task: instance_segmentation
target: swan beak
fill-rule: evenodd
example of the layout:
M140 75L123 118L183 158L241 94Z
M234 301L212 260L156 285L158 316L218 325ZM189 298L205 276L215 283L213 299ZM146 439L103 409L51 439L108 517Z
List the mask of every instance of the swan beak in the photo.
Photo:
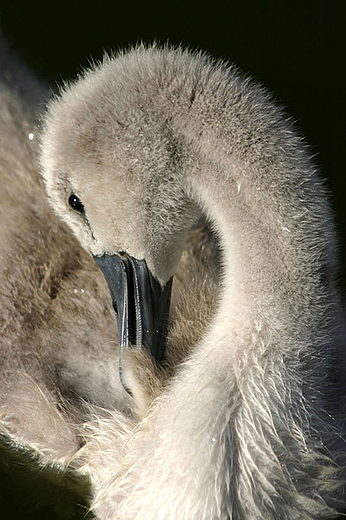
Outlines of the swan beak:
M145 260L139 260L124 253L118 254L105 254L101 256L94 256L95 261L102 271L109 286L114 310L117 318L120 339L121 359L124 348L128 348L130 344L145 347L151 354L157 364L161 363L164 356L169 314L172 278L163 287L153 276L149 270ZM122 368L120 365L120 374Z

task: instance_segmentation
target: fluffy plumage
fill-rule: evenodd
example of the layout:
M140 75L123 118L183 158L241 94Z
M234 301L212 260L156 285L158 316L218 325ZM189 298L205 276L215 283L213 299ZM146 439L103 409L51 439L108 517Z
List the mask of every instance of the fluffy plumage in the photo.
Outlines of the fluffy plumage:
M165 382L140 352L129 350L127 365L133 376L132 391L144 417L148 406L152 409L132 436L132 425L118 415L96 422L90 441L74 461L92 471L96 496L93 509L101 519L209 519L328 519L337 511L345 511L345 485L344 402L345 380L340 303L335 287L336 255L333 220L323 186L301 137L264 90L232 69L203 56L176 49L140 48L107 60L68 88L49 107L42 140L41 165L52 208L67 222L85 249L96 255L124 251L147 262L149 269L163 285L177 269L188 234L198 218L207 218L218 236L221 253L210 272L219 272L220 293L210 325L186 347L178 340L168 345L167 354L171 361ZM72 211L67 202L72 193L78 196L86 209L84 215ZM195 304L204 316L212 304L200 297ZM212 280L210 294L218 292L218 283Z

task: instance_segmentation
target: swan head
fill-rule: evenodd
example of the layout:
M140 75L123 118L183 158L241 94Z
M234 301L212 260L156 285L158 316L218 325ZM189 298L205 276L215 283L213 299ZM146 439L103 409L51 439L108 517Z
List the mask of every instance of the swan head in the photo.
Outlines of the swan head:
M104 273L109 285L116 314L122 343L143 343L159 361L162 356L172 277L179 261L186 241L186 236L196 215L196 208L185 192L181 179L183 171L179 139L175 137L168 115L155 105L157 81L141 81L139 67L130 67L119 59L114 61L110 60L63 91L60 97L50 103L45 120L42 142L41 163L47 193L54 210L70 227L84 248L91 253Z

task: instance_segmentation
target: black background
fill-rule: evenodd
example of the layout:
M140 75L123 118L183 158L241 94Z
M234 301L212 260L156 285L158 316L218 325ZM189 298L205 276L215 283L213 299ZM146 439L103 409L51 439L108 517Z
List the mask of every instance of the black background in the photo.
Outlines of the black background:
M331 194L331 201L336 212L341 238L341 251L343 263L342 277L344 292L346 287L346 253L345 168L345 37L345 0L286 1L280 0L245 1L236 0L156 2L134 1L55 2L29 0L22 2L0 0L0 22L4 35L27 63L51 84L76 76L82 66L87 66L91 59L100 59L104 51L126 47L141 41L169 42L206 50L211 54L234 62L269 88L298 124L311 146Z

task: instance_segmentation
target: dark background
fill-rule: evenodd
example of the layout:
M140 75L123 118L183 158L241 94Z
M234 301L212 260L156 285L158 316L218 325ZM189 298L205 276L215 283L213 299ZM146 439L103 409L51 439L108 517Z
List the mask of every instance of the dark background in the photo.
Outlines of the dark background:
M346 25L344 0L303 0L299 1L267 0L252 1L238 0L148 2L127 1L59 2L27 0L23 2L0 0L0 22L4 35L27 63L51 84L75 76L82 66L87 66L91 59L101 59L104 50L123 48L140 41L169 42L206 50L211 54L234 62L269 88L298 124L311 146L331 194L331 200L336 213L341 239L343 289L346 293L346 215L344 199L346 193L344 160L345 150L345 39Z

